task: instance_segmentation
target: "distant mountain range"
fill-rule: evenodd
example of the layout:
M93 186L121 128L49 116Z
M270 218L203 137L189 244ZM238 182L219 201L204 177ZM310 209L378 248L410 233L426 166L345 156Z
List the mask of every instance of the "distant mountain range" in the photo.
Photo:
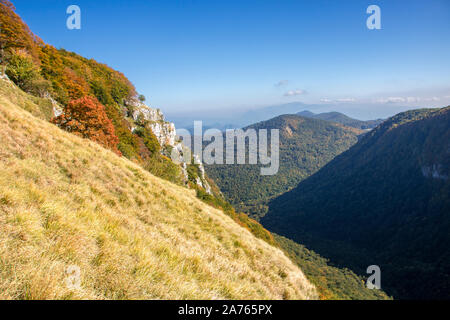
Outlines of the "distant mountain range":
M384 121L383 119L364 121L351 118L339 112L331 112L316 114L309 111L303 111L296 114L304 117L324 120L339 123L351 127L363 130L369 130L374 128L380 124Z
M242 128L262 121L266 121L281 115L292 114L298 114L305 117L311 117L323 120L332 121L357 128L370 129L379 124L382 120L367 121L353 119L372 119L387 118L397 113L411 109L411 107L399 106L389 106L378 104L370 104L354 106L352 105L347 106L340 104L307 104L300 102L293 102L291 103L273 105L255 108L226 109L220 110L208 110L184 112L166 112L167 118L176 125L178 129L182 128L192 130L194 121L202 121L205 128L215 128L220 130L224 130L230 128ZM302 114L301 110L308 110L310 111ZM346 116L350 114L353 118Z
M194 112L189 112L187 115L180 112L173 114L169 113L169 117L175 124L177 128L183 128L192 131L194 121L202 121L205 130L206 129L213 128L221 130L241 128L263 121L269 120L281 115L294 114L306 108L314 108L314 106L305 104L300 102L294 102L292 103L255 108L228 110L202 111Z
M315 119L307 118L296 115L282 115L267 121L260 122L245 128L262 129L280 129L280 165L279 172L273 176L261 176L259 166L253 165L206 165L205 168L208 175L216 182L227 199L239 210L247 213L256 218L263 216L267 210L267 202L272 198L292 189L301 181L308 177L334 158L357 142L359 136L363 131L336 123Z
M339 265L349 266L355 271L364 274L368 265L380 265L382 273L382 288L397 298L422 299L450 299L450 252L449 247L450 237L450 107L436 110L426 109L405 112L391 118L364 136L356 145L337 157L311 177L303 181L295 188L270 202L268 214L260 221L270 230L303 244Z

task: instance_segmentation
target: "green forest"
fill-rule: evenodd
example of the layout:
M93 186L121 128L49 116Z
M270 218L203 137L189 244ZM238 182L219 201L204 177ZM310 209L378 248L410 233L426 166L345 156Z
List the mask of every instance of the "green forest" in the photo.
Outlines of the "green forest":
M269 202L269 213L260 221L270 230L301 243L340 266L346 266L360 274L365 274L366 267L373 264L381 266L383 283L381 287L396 298L417 299L431 298L440 299L448 298L450 259L448 248L450 224L450 183L449 179L450 161L448 140L450 142L450 107L440 109L428 109L405 112L391 118L365 136L351 149L337 157L314 175L299 184L295 189Z
M295 115L284 115L279 117L252 125L244 129L269 129L280 129L280 167L278 173L272 176L261 176L259 166L247 164L243 165L206 165L205 169L209 176L215 180L228 201L240 211L246 212L257 220L267 212L267 204L269 200L295 187L299 182L313 174L336 156L351 147L358 140L358 136L362 131L325 121L306 118ZM248 155L248 144L245 149Z

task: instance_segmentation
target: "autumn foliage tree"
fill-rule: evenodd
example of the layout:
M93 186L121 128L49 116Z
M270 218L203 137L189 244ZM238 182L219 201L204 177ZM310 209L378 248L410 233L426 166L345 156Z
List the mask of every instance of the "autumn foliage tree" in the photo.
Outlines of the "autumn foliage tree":
M8 70L8 76L14 77L13 72L18 76L13 81L25 91L37 96L44 97L48 94L63 106L67 106L70 101L86 96L94 96L106 109L107 116L112 122L115 130L115 134L119 139L118 149L124 157L141 162L142 151L139 137L131 132L128 122L123 116L124 102L137 95L135 88L125 75L107 66L92 59L87 59L74 53L45 44L40 38L35 35L15 12L15 8L9 0L0 0L0 72ZM25 60L16 55L25 55ZM33 63L32 67L29 62Z
M89 139L94 141L120 155L121 154L117 147L119 142L119 140L115 133L115 130L112 122L108 117L106 113L105 108L95 97L89 96L70 101L64 109L64 113L52 120L53 123L66 130L81 137Z
M2 74L5 70L5 64L9 58L12 49L25 49L32 57L33 61L38 62L39 58L38 57L39 51L38 47L43 41L33 34L28 27L15 12L15 8L9 0L0 0L0 55Z
M10 59L6 73L12 81L18 85L22 90L27 91L27 90L35 79L39 78L39 71L29 55L23 52L16 52L18 53L13 53Z

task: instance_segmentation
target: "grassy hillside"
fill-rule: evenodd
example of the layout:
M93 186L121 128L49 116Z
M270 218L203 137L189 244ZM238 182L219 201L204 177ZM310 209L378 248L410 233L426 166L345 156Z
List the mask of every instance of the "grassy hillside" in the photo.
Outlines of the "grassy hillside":
M395 298L434 299L450 299L450 257L448 247L450 240L450 107L441 109L429 109L408 111L391 118L362 138L355 146L332 161L317 173L301 183L293 190L273 200L270 204L269 213L262 219L263 225L271 230L305 245L339 265L349 267L363 275L368 265L377 264L382 268L382 287Z
M281 251L256 238L223 213L201 202L192 191L155 177L134 163L122 158L92 142L69 134L22 109L18 104L31 111L40 112L46 110L45 104L39 105L30 100L19 102L16 97L3 91L0 97L0 297L6 299L178 299L182 298L203 299L223 298L232 299L297 299L316 298L316 291L303 274ZM67 267L77 265L81 271L81 289L69 289L65 283Z
M280 129L280 165L279 172L273 176L261 176L259 165L211 165L205 166L209 176L214 179L227 199L240 211L248 213L255 218L263 216L267 211L267 202L274 197L286 192L295 187L298 183L318 170L337 155L346 150L356 142L361 131L354 128L350 128L320 120L306 118L294 115L285 115L247 127L257 129Z
M0 97L15 105L19 106L23 109L29 112L34 116L40 119L50 121L53 117L53 109L52 102L48 99L36 97L26 93L18 88L11 81L0 79Z

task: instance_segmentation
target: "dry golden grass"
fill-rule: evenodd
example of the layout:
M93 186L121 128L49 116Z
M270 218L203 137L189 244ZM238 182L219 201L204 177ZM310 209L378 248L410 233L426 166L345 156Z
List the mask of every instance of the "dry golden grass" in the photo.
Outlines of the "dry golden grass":
M316 290L306 279L301 271L279 250L256 238L220 211L212 208L199 201L191 191L155 177L137 165L106 150L92 142L75 137L34 116L13 103L4 89L5 82L0 79L0 140L0 298L5 299L289 299L317 299ZM67 268L74 265L81 269L81 287L73 288L66 286Z

